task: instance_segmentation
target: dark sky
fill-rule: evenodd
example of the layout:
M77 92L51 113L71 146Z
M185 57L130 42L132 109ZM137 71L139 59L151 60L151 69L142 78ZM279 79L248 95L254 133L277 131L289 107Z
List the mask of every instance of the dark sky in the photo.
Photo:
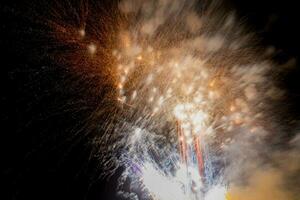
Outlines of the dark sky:
M27 8L29 4L25 2L9 1L1 1L0 6L1 15L0 19L1 35L0 43L1 53L1 130L1 179L3 185L0 199L113 199L115 185L114 176L109 182L98 179L100 170L97 159L92 156L92 149L87 144L92 136L83 137L72 135L70 130L81 126L82 122L91 111L94 99L89 102L80 101L90 94L85 91L75 91L63 80L71 78L77 81L76 77L69 77L58 64L46 59L37 59L39 54L42 58L43 49L35 48L52 41L37 37L33 30L40 29L47 32L47 28L29 21L23 16L30 15ZM264 45L274 45L278 51L274 59L279 63L283 63L292 58L299 58L300 51L299 32L298 28L300 20L299 8L293 0L278 1L266 0L232 0L238 14L252 30L258 33ZM299 66L280 77L281 83L288 91L289 101L285 103L289 111L288 118L297 118L300 109L297 103L300 97L300 70ZM53 113L55 107L61 107L71 99L76 100L82 109L74 113L71 109L63 112ZM80 82L83 88L89 85L85 82ZM51 92L53 88L60 88L55 93ZM102 5L107 6L108 2Z

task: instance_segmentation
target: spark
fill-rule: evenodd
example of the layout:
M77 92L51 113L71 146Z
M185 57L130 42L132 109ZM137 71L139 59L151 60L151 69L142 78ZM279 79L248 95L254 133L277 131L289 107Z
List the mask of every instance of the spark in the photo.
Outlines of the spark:
M87 46L89 47L87 47L90 54L93 55L96 53L97 47L94 43L92 43Z
M86 33L84 29L80 29L79 31L79 35L82 37L83 37L87 34Z

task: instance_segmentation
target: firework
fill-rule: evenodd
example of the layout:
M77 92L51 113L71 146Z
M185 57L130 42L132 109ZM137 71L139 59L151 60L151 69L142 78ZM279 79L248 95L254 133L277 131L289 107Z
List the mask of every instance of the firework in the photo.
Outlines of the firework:
M97 154L104 176L112 175L120 167L123 171L118 180L117 194L123 198L134 199L183 200L232 200L237 196L230 194L240 174L237 168L233 177L231 166L244 166L240 154L251 155L248 151L254 147L246 142L257 145L277 126L270 119L266 120L273 102L281 98L283 93L276 86L273 76L275 64L270 60L269 50L259 47L255 39L255 35L248 32L239 21L231 10L225 9L223 3L186 0L123 0L112 3L113 10L101 9L94 5L88 9L87 3L81 3L75 15L78 23L71 25L64 21L47 20L47 22L53 33L49 38L54 38L58 47L74 47L72 52L55 53L54 60L70 66L70 72L90 80L91 89L84 87L95 98L87 97L98 106L88 119L87 128L100 134L91 142ZM67 12L61 15L53 11L54 18L66 18ZM99 8L103 15L98 17ZM88 19L87 13L91 15Z

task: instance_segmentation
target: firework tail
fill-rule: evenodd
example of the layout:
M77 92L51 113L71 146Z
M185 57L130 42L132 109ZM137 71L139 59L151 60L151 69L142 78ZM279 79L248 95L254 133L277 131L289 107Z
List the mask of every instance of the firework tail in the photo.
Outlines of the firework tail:
M200 140L200 136L198 136L194 135L193 138L194 147L197 159L198 167L200 176L203 177L204 173L204 163L202 151L201 146Z

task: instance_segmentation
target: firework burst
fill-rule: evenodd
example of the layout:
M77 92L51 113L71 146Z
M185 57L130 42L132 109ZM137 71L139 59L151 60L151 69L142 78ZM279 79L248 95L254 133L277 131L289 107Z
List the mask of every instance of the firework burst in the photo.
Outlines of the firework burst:
M37 13L32 18L47 28L47 44L48 52L46 56L55 62L66 66L65 71L89 83L83 87L76 83L76 88L80 88L87 103L92 108L81 131L92 138L90 143L103 171L102 176L111 177L118 169L122 170L116 190L119 197L127 199L190 200L240 200L241 191L235 186L246 184L241 181L244 171L255 172L259 162L244 163L248 155L253 162L260 152L252 149L264 145L264 142L279 125L270 116L274 103L283 97L283 92L278 88L274 77L281 71L272 60L272 50L261 47L255 35L245 28L232 10L227 8L224 3L189 0L122 0L103 4L111 5L106 7L84 1L47 4L48 10L46 14ZM260 180L254 172L251 184ZM279 192L277 196L286 196Z
M226 193L223 188L227 187L220 166L216 167L212 164L221 158L219 152L224 150L232 142L231 137L241 132L246 135L261 134L265 132L264 113L265 103L271 102L274 97L271 90L276 90L269 76L272 63L268 59L268 53L254 45L253 36L243 31L242 27L236 22L233 14L225 14L220 11L221 4L205 4L197 8L195 2L188 1L121 1L119 5L120 10L127 18L128 26L119 33L119 45L112 53L116 60L116 88L118 92L117 98L124 113L126 123L123 135L129 138L125 144L130 150L126 149L122 154L126 159L120 159L120 163L125 163L126 169L124 176L133 181L136 188L136 182L154 198L161 199L226 199ZM147 135L163 139L157 139L165 145L148 138ZM201 15L197 10L201 9Z

